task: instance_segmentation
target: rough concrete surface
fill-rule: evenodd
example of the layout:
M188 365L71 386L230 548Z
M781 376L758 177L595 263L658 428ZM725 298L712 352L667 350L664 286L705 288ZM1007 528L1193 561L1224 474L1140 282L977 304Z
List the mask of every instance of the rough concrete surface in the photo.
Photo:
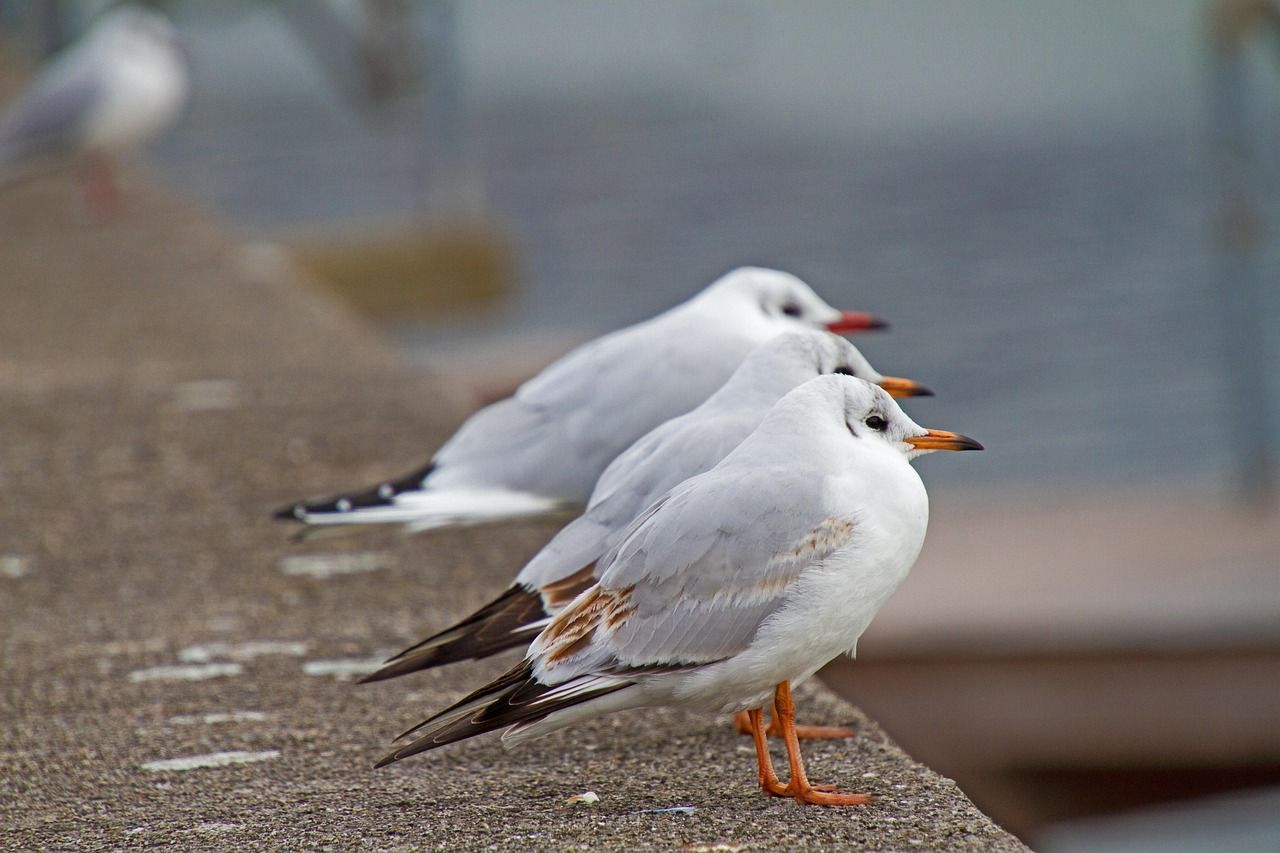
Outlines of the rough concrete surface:
M304 289L280 257L239 247L201 214L146 187L133 186L125 214L106 224L90 221L68 181L49 180L0 195L0 824L0 846L9 849L417 848L1023 849L947 781L908 759L872 722L819 687L801 693L804 721L854 724L860 734L852 741L807 744L811 778L878 796L865 808L825 809L765 798L757 791L751 747L726 721L659 710L604 719L509 752L490 739L372 771L394 734L511 663L506 658L363 687L348 674L457 617L493 595L555 529L547 522L403 538L384 532L295 544L268 512L283 501L400 473L425 458L463 415L447 389L404 368L377 335L347 313ZM601 798L595 805L569 805L569 796L591 790Z

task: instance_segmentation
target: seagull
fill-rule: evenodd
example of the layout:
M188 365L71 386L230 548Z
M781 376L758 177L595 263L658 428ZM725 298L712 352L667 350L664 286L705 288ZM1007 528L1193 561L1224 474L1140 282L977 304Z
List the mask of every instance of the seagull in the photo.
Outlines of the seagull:
M275 517L315 525L402 523L414 531L551 514L581 507L588 500L601 473L616 456L657 425L694 408L722 385L756 344L791 330L816 329L845 332L884 327L886 323L866 313L836 311L799 278L776 270L748 267L730 272L687 301L647 321L598 338L570 352L519 387L513 395L472 414L424 467L372 488L314 502L295 503L276 512Z
M711 470L676 485L639 515L600 562L600 579L551 619L516 667L400 736L414 739L379 760L377 767L499 728L508 747L606 713L643 707L674 706L715 714L748 711L752 723L760 785L766 794L822 805L858 805L870 798L809 783L795 733L793 688L841 653L853 654L858 640L880 607L906 576L924 544L929 498L909 460L933 450L982 450L973 438L915 425L884 390L859 378L835 375L813 378L780 399L753 433ZM784 735L790 767L789 783L782 785L769 758L762 708L770 699Z
M595 486L585 513L565 527L525 566L507 591L462 621L401 652L361 681L374 682L458 661L486 657L509 648L527 646L552 616L598 579L598 561L616 541L618 534L649 504L682 481L712 468L748 435L782 396L807 380L826 373L852 375L880 385L893 396L930 396L933 392L912 380L879 374L851 343L833 334L814 330L788 332L758 345L719 390L693 410L655 427L610 463Z
M0 186L42 168L78 159L84 171L86 195L99 207L117 207L118 193L109 163L110 157L123 154L162 132L177 120L189 94L189 78L184 51L172 24L157 12L124 5L103 14L84 36L46 64L17 102L0 117Z

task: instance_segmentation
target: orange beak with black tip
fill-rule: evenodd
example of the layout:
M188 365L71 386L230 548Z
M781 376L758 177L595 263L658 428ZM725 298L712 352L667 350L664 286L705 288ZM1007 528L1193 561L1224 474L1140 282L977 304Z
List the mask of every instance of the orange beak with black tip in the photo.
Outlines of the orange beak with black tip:
M908 444L919 450L947 450L952 451L975 450L984 450L983 445L971 438L954 432L929 429L924 435L909 437L903 440Z
M899 398L904 397L913 397L934 396L934 392L929 388L909 379L891 376L882 376L878 383L890 396Z
M889 328L889 324L886 320L864 312L843 311L837 319L827 324L825 329L834 333L841 333L883 329Z

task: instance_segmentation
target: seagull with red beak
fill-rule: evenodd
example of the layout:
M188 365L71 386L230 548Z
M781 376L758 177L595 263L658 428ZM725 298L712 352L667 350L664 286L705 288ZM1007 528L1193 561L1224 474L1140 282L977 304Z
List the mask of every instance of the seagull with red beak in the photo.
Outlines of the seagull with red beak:
M747 267L730 272L682 304L642 323L616 331L578 347L520 386L513 395L473 414L426 464L399 478L323 500L293 504L277 512L275 517L315 525L398 523L415 530L473 524L561 512L585 505L602 472L614 458L651 429L694 408L719 389L756 345L792 330L836 329L845 332L886 327L886 323L871 315L834 309L797 277L777 270Z

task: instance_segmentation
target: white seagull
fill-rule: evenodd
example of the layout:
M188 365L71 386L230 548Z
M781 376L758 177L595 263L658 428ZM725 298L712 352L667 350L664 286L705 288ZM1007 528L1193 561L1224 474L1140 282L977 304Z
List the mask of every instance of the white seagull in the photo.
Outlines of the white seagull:
M976 441L954 433L921 428L881 389L856 377L824 376L810 380L781 399L753 433L714 468L671 489L635 519L615 547L601 559L599 582L580 594L537 636L521 665L400 736L416 738L383 758L378 766L492 730L505 729L501 740L509 746L602 714L641 707L678 706L714 714L749 711L755 737L760 783L766 793L824 805L861 805L869 798L812 786L806 777L795 732L791 689L841 653L851 653L876 612L905 577L924 543L929 499L909 460L928 451L982 449ZM770 763L761 708L771 697L787 748L792 777L783 787Z
M373 488L315 502L294 504L277 511L276 517L317 525L405 523L414 531L554 513L584 505L607 464L652 428L695 407L722 385L756 344L796 328L847 331L883 327L885 323L867 314L834 310L796 276L761 268L742 268L728 273L688 301L649 320L598 338L570 352L518 388L513 396L483 408L469 418L424 467Z
M832 333L809 330L786 333L756 346L724 385L698 407L651 430L610 463L600 477L584 514L565 527L523 568L508 591L458 623L406 649L361 681L373 682L462 660L486 657L509 648L527 645L558 611L598 579L598 561L616 542L618 536L647 505L681 482L715 466L754 429L782 396L811 378L826 374L852 375L880 385L893 396L925 396L933 393L913 380L879 374L853 345Z
M0 117L0 186L42 168L77 159L84 170L86 191L97 204L114 205L118 198L110 167L110 157L124 153L160 133L176 121L188 97L189 83L186 58L175 30L162 14L124 5L103 14L84 36L48 62L16 103Z

